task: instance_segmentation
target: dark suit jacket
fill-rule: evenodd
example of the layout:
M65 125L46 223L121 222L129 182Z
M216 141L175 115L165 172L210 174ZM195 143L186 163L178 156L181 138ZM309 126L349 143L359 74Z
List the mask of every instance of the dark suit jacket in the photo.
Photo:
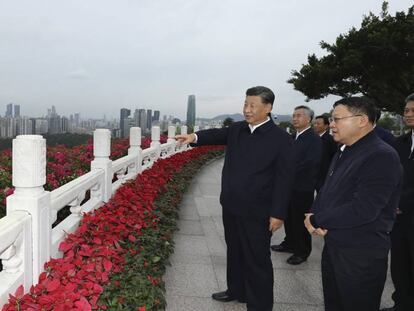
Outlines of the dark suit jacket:
M404 171L403 176L403 180L401 196L400 200L399 209L405 214L411 213L414 217L414 152L411 154L412 136L412 132L401 136L396 139L394 146L397 151L399 155L402 166Z
M391 145L392 147L395 142L395 136L389 131L385 129L380 126L376 125L375 129L374 127L374 131L377 135L377 136L386 142L390 145Z
M321 157L322 145L320 137L314 132L312 128L310 128L298 136L298 139L294 141L294 150L296 167L294 175L295 176L293 189L296 191L305 191L312 192L315 190Z
M326 181L317 196L311 210L315 214L311 218L311 222L314 226L328 229L325 241L339 247L379 249L388 252L390 245L389 232L391 231L395 218L395 213L399 200L402 171L398 155L394 149L371 132L352 145L347 147L339 159L339 151L332 162Z
M318 173L317 184L316 189L319 191L323 184L325 180L332 159L334 155L337 151L338 147L337 143L334 141L332 135L327 131L321 136L320 137L322 141L322 150L320 168Z
M245 217L262 218L270 216L281 219L286 218L292 183L292 172L294 168L292 149L292 140L289 134L277 127L271 120L255 129L252 134L246 121L234 123L227 128L206 130L197 132L198 140L196 145L203 145L220 144L227 145L222 176L222 186L220 201L225 211L237 215Z

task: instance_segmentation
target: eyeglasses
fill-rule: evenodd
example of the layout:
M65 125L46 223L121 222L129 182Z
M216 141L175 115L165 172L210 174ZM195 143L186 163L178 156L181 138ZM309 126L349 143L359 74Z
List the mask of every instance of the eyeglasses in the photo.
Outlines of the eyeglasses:
M354 115L342 117L333 117L329 118L329 121L332 122L339 123L337 122L343 119L352 118L352 117L363 116L360 114L356 114L358 115Z

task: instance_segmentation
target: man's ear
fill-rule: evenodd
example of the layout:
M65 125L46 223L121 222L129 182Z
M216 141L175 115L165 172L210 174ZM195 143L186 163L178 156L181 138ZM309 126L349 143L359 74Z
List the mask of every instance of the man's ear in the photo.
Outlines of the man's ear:
M360 118L360 123L359 121L360 127L364 127L368 125L370 123L369 119L367 115L363 114Z
M272 111L273 105L269 103L266 104L267 108L267 112L270 113Z

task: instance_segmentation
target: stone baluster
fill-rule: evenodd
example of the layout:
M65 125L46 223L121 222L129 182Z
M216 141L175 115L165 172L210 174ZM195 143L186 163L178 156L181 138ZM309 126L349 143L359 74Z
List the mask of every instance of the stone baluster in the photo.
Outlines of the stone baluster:
M200 130L199 126L194 126L193 130L194 129L193 131L194 133Z
M184 135L188 134L188 127L186 125L182 125L181 128L181 134Z
M176 134L176 127L172 125L168 127L168 138L167 142L175 142L175 138L174 138Z
M160 127L158 126L153 126L151 130L151 142L150 147L154 147L157 149L156 154L156 158L155 156L154 163L160 156L161 151L160 136Z
M111 147L111 132L107 129L95 129L93 136L93 145L94 159L91 163L91 170L100 169L104 171L104 182L101 188L102 194L102 202L108 202L112 194L112 179L113 175L112 168L112 162L109 157L110 157Z
M31 215L32 223L32 250L33 280L37 280L40 273L43 271L44 263L50 259L51 237L51 203L50 192L44 190L43 186L46 184L46 141L41 135L19 135L13 140L12 151L12 183L15 188L14 193L7 198L7 215L17 211L25 211Z
M134 154L135 156L135 161L134 166L135 167L131 168L129 172L133 173L138 174L142 171L142 158L141 137L141 128L137 127L132 127L130 130L130 146L128 150L128 155Z
M205 130L210 129L210 126L208 125L207 124L204 128Z

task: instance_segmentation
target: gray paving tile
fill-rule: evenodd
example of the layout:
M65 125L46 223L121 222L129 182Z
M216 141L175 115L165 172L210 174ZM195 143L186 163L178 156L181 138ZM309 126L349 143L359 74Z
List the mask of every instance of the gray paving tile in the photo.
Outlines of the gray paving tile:
M205 238L202 236L176 234L174 237L175 246L174 248L174 252L170 259L172 265L177 264L183 263L198 264L212 264L208 247Z
M213 184L211 183L203 183L197 182L201 195L206 196L211 196L215 197L220 193L221 187L220 183Z
M318 305L319 300L309 294L306 290L302 283L302 278L298 275L298 271L292 270L274 269L274 296L275 302L281 303L294 304L303 304Z
M175 263L170 267L168 268L164 277L165 282L168 293L171 297L176 296L206 297L211 297L211 294L218 291L218 288L212 265L192 264L181 264Z
M182 219L184 220L179 220L177 224L179 229L178 233L182 235L200 235L200 236L204 235L204 232L202 227L200 221L196 220L186 220Z
M196 207L195 200L194 202L191 206L191 203L187 203L187 204L180 207L179 214L179 219L186 220L199 220L200 218Z

